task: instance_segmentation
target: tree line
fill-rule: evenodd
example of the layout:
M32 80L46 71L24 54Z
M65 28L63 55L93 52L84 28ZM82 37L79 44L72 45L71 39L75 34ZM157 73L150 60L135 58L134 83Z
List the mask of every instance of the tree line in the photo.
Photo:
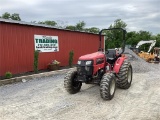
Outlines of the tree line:
M131 46L135 46L139 41L144 40L157 40L155 47L160 47L160 33L156 34L158 35L153 35L151 32L147 31L139 30L141 31L133 31L127 32L126 37L126 44ZM56 27L59 28L67 29L75 31L80 31L93 33L97 34L99 33L100 29L96 27L86 28L86 23L84 21L80 21L74 25L65 25L63 26L58 24L58 22L49 20L44 20L46 21L30 21L39 24L43 24ZM122 32L119 30L115 30L113 31L104 31L104 33L102 34L106 35L105 40L106 38L106 48L113 48L120 47L122 44ZM107 28L120 28L127 29L127 24L123 21L120 19L116 19L113 24L112 24ZM21 21L20 15L17 13L9 14L11 13L5 12L0 18L15 20ZM142 45L140 49L148 51L147 50L150 45L151 44L144 44L146 45ZM113 42L110 42L111 41Z

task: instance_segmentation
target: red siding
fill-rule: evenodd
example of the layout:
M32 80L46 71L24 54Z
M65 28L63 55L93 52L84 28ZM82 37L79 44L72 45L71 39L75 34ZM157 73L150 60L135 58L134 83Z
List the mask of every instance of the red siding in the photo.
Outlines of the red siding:
M5 72L9 71L13 73L13 74L26 72L31 71L33 71L34 49L34 34L41 35L58 36L59 46L59 52L44 52L39 54L39 69L46 69L48 63L55 59L61 62L60 66L64 66L68 65L69 52L70 50L74 50L74 64L76 63L79 57L79 56L97 51L99 46L99 37L98 35L86 33L69 31L56 29L47 28L34 26L16 24L10 23L6 23L2 22L1 24L0 22L0 76L4 75ZM103 42L102 45L103 47Z

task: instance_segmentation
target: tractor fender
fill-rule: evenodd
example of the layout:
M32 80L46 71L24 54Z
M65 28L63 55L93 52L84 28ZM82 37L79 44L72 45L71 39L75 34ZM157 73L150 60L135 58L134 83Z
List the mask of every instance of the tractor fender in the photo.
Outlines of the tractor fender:
M120 68L121 67L123 63L126 58L127 57L119 57L116 61L113 68L113 72L114 70L116 74L119 72Z

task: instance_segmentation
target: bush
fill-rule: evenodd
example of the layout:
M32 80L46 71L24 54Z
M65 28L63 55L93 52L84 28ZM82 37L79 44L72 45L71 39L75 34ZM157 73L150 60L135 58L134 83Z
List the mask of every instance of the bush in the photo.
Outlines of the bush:
M39 52L40 51L36 50L34 52L34 72L37 73L38 71L38 64Z
M6 72L5 74L5 78L8 79L12 77L12 73L10 72Z
M69 66L72 67L73 63L74 51L72 49L69 53Z

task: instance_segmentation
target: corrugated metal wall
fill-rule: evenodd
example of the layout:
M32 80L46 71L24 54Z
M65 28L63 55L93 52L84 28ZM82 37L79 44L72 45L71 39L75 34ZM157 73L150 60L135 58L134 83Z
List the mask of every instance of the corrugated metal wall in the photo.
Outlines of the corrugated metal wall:
M68 65L69 52L70 50L74 50L74 65L77 61L79 56L97 51L97 50L99 46L99 37L98 35L86 33L69 31L50 28L40 27L25 25L16 24L10 23L0 22L0 76L4 75L6 73L5 72L9 71L13 73L13 74L26 72L31 71L33 71L34 50L34 34L41 35L58 36L59 44L59 52L44 52L39 54L39 69L46 69L48 63L55 59L61 62L60 66L64 66ZM103 47L103 42L102 45Z

